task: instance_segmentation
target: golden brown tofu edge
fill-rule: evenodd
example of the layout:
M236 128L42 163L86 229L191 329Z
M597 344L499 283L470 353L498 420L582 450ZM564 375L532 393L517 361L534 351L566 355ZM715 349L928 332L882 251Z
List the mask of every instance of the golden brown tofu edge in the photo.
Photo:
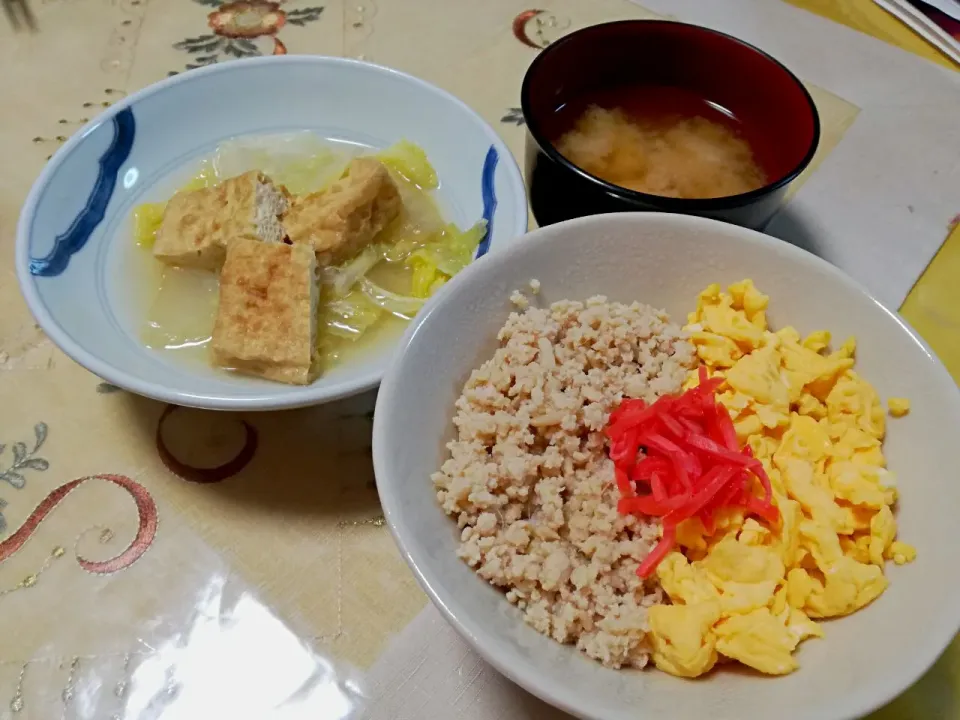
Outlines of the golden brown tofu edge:
M252 171L227 179L212 187L176 193L167 204L153 250L154 257L167 264L211 270L218 270L224 263L228 243L234 238L247 238L261 240L276 240L276 232L270 233L270 237L261 237L264 223L258 223L258 207L262 203L272 208L275 197L286 197L284 190L274 186L270 178L257 171ZM286 199L280 203L285 210Z
M216 364L246 374L292 384L307 384L316 377L317 367L315 356L317 299L316 264L314 253L307 247L283 244L270 244L241 239L229 245L220 283L220 298L211 346Z
M373 158L356 158L349 165L344 177L327 190L311 194L294 200L282 219L290 239L296 244L312 245L317 254L318 264L322 266L338 264L350 259L375 240L377 235L399 214L402 204L398 188L384 165Z

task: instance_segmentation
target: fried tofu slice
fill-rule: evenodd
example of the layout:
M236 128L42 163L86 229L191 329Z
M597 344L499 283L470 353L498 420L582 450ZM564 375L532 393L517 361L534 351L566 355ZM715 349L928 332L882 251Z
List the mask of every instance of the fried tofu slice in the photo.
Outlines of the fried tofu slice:
M309 247L239 238L227 244L226 257L220 279L219 302L211 344L215 364L244 373L285 383L303 385L312 381L317 373L314 358L316 345L318 288L315 253Z
M294 199L281 220L292 243L308 245L315 249L319 266L337 265L352 258L371 242L400 212L402 204L398 189L385 166L374 158L363 157L352 160L343 177L328 189Z
M280 242L286 236L278 217L287 209L288 202L284 191L276 187L268 177L256 171L225 180L214 187L176 193L167 204L153 249L156 258L167 264L211 270L218 270L224 263L228 243L236 239L245 238L271 243Z

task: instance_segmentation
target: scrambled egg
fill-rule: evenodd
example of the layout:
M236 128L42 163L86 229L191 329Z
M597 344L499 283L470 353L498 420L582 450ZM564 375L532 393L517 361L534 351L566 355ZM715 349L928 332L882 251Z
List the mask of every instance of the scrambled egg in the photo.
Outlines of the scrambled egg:
M888 399L888 406L891 417L902 417L909 413L910 407L910 401L906 398L898 398L892 397Z
M651 607L649 614L654 662L660 669L682 677L696 677L710 670L721 657L731 658L766 674L786 674L798 668L793 653L803 639L824 636L817 619L848 615L870 603L886 589L885 562L907 563L916 557L914 548L896 540L897 528L892 508L897 498L896 484L882 454L886 412L874 388L854 371L855 341L851 338L829 353L830 333L820 330L804 338L791 326L772 332L765 319L768 300L748 279L722 290L716 283L702 291L687 326L702 364L727 380L717 397L731 415L739 440L752 449L770 477L781 521L775 528L735 510L725 510L711 535L697 517L683 522L677 529L678 550L660 563L656 573L672 604ZM900 418L910 410L907 399L888 398L889 415ZM699 382L695 371L686 383L690 388Z

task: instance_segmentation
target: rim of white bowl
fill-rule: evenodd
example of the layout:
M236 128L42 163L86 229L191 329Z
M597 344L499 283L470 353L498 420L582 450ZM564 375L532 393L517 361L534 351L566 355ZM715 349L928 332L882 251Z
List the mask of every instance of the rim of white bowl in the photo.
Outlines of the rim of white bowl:
M318 405L358 394L377 387L383 374L374 370L325 386L314 383L299 390L276 393L267 390L262 393L240 396L221 394L195 394L164 387L102 360L79 344L54 320L38 292L35 278L29 271L29 232L42 192L65 159L83 142L87 134L123 110L148 97L181 83L188 83L207 75L240 71L249 66L296 64L318 64L361 68L389 75L433 93L461 109L484 129L492 145L497 147L502 165L511 183L523 193L516 217L511 219L513 233L518 238L528 230L528 208L523 177L515 157L498 133L472 108L453 94L425 80L396 69L357 59L318 55L287 55L239 59L191 70L154 83L124 98L88 122L70 137L53 155L34 182L22 207L17 226L15 249L15 269L21 292L31 313L44 333L70 358L101 379L131 392L156 400L182 406L216 410L268 411ZM397 346L383 348L388 368Z
M449 604L456 603L455 595L444 587L439 577L431 570L425 555L415 555L407 541L408 525L397 511L399 500L395 493L398 484L382 479L392 477L393 465L384 454L385 437L389 431L384 424L383 413L374 412L372 448L375 476L386 522L403 556L423 590L457 632L488 662L503 675L544 701L576 717L605 720L595 714L585 700L530 667L507 665L497 654L496 643L481 624L468 616L458 616ZM643 222L643 218L681 225L691 225L706 233L719 226L732 227L717 220L681 214L650 212L627 212L582 217L543 227L527 233L522 244L507 246L492 259L484 257L473 263L429 300L404 333L392 362L382 380L376 407L392 404L401 380L402 359L415 340L419 330L432 314L440 309L456 286L469 280L471 275L482 272L486 263L508 263L511 255L550 243L553 235L561 229L571 228L587 232L594 223L613 222ZM945 612L935 632L928 634L904 664L896 681L874 692L855 691L849 694L826 715L817 715L817 720L855 720L887 704L913 685L938 659L960 630L960 604L953 604L953 612ZM861 284L827 261L794 245L756 231L738 227L746 242L769 247L795 261L823 271L867 298L896 322L900 327L934 361L934 369L947 395L953 395L955 405L960 406L960 390L939 358L914 329L896 312L889 309Z

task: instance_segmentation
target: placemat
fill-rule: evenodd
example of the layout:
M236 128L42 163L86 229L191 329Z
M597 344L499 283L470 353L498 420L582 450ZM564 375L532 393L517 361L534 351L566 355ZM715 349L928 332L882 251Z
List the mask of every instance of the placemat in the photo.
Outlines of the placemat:
M15 221L28 188L50 154L76 129L108 104L158 79L205 64L260 54L319 53L363 58L412 72L457 94L478 110L519 155L525 141L518 94L524 70L540 48L575 28L607 20L671 15L729 30L782 58L809 85L823 118L823 139L817 159L770 230L798 242L822 237L815 249L857 276L897 306L946 236L954 213L956 75L819 17L774 0L650 0L642 7L623 0L553 0L533 9L515 0L360 0L356 2L237 0L32 0L40 32L16 34L0 23L0 84L9 109L0 118L6 171L0 181L0 565L0 718L194 717L204 702L208 714L253 718L286 717L299 707L310 717L348 717L364 701L372 717L548 717L545 707L483 665L427 605L382 523L369 454L373 395L302 411L246 416L182 410L132 396L100 381L64 357L39 331L20 300L12 265ZM960 244L946 244L904 308L953 368L960 356L953 288ZM928 675L888 711L899 717L958 717L957 645ZM301 697L270 672L280 667L312 689ZM443 683L445 706L425 703L422 689ZM866 12L871 0L843 0L836 4Z

